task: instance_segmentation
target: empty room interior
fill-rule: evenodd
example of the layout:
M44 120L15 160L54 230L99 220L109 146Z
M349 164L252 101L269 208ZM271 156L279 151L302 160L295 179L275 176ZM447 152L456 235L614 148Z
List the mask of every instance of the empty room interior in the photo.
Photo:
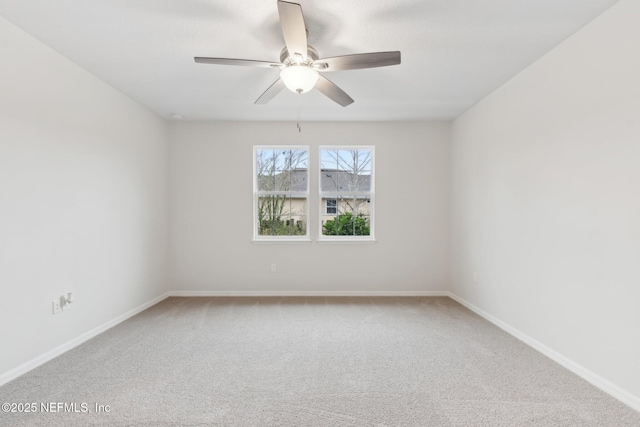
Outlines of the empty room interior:
M143 0L138 1L0 0L0 317L3 335L0 351L0 425L457 426L640 426L640 3L636 0L490 1L457 0L301 1Z

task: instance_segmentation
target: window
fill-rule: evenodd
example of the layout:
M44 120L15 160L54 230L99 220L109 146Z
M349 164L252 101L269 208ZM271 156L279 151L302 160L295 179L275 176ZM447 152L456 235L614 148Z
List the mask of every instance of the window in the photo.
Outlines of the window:
M254 151L254 240L308 239L307 220L308 192L308 147L273 147L255 146Z
M326 204L325 213L328 215L336 215L337 213L337 199L326 199Z
M320 163L319 178L321 205L325 207L321 215L320 228L320 235L322 240L374 240L373 206L374 186L374 147L351 146L353 147L320 147Z

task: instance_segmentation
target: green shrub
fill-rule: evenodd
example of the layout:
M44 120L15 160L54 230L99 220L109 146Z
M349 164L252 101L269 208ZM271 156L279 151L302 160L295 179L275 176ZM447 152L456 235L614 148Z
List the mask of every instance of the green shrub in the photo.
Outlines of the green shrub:
M335 219L326 221L323 227L323 235L362 235L366 236L370 235L370 230L367 219L361 214L354 216L350 211L336 216Z

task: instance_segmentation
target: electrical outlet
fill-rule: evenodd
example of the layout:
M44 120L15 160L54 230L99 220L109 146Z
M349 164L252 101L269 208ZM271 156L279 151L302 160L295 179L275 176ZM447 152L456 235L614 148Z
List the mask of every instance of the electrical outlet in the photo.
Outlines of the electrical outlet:
M52 305L53 315L58 314L62 312L61 304L60 303L60 299L55 299L52 301Z
M474 272L473 277L473 281L474 283L478 283L478 273L476 272Z
M275 272L274 273L277 271L277 265L275 264L271 264L271 272Z

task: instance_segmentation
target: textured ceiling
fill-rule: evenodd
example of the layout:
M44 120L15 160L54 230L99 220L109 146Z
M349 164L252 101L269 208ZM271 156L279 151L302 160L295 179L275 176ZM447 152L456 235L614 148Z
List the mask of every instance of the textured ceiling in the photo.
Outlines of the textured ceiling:
M447 119L456 117L618 1L610 0L300 0L309 34L309 43L318 50L320 57L379 51L400 50L403 64L391 67L337 72L325 75L350 95L356 102L344 109L316 91L301 95L284 91L266 105L253 105L263 91L278 78L278 70L199 64L193 61L194 55L277 61L284 44L279 24L276 0L0 0L0 15L165 119L178 114L189 120L296 120L299 113L301 120L402 120Z

